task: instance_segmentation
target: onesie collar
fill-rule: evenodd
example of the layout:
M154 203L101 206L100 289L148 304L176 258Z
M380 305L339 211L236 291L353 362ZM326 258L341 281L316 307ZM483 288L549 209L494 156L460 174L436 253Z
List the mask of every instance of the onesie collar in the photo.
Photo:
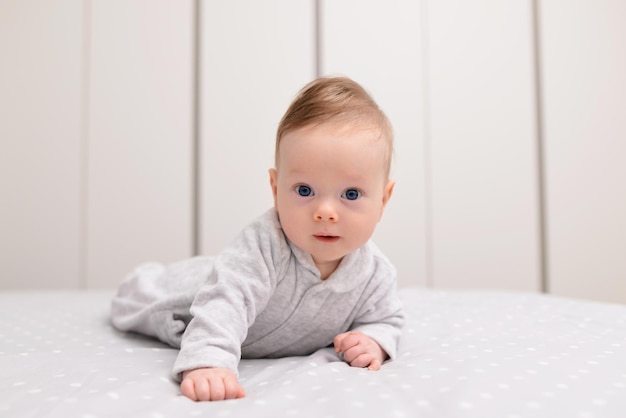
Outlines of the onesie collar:
M313 260L311 255L301 249L290 241L286 238L293 255L302 267L312 273L317 281L315 285L321 289L337 293L342 293L350 291L368 280L373 273L373 256L369 240L365 245L343 257L336 270L323 282L320 278L320 273Z
M320 290L328 290L337 293L342 293L350 291L368 280L374 273L374 254L371 241L369 241L361 247L351 253L344 256L337 268L326 280L321 281L320 277L320 273L313 260L310 254L301 249L287 238L283 231L277 213L272 208L267 215L272 218L274 224L281 232L298 264L304 269L308 271L317 282L313 286L319 286Z

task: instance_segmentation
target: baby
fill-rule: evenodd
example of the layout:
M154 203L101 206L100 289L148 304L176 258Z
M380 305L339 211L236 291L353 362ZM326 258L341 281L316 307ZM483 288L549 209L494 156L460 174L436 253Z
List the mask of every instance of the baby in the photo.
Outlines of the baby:
M389 176L393 140L390 122L363 88L349 78L333 77L314 80L301 91L283 117L278 127L274 168L268 170L275 206L244 229L226 249L215 258L199 257L157 274L171 289L173 280L183 286L185 280L195 281L192 307L187 306L190 297L167 296L180 312L158 317L165 310L156 296L150 308L142 310L143 319L137 322L137 300L145 303L146 298L138 295L137 287L154 289L154 284L146 284L136 275L123 284L113 306L113 322L118 328L153 335L175 346L180 342L180 351L173 368L173 376L180 381L182 394L195 401L232 399L245 396L237 372L240 358L270 358L307 355L331 344L350 366L379 370L384 361L395 356L404 318L401 304L396 295L396 271L370 239L395 187Z

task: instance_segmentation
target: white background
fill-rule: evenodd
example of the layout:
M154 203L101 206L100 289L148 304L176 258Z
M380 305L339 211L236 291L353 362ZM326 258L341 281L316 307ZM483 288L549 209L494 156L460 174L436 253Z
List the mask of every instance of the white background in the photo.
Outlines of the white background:
M272 164L277 122L299 89L317 75L348 75L368 89L393 122L396 138L394 176L397 188L374 239L397 266L401 286L514 289L626 303L626 117L626 3L618 1L496 0L318 0L224 1L136 0L0 0L0 288L114 288L131 268L144 261L172 262L197 254L216 254L242 227L272 204L267 171Z

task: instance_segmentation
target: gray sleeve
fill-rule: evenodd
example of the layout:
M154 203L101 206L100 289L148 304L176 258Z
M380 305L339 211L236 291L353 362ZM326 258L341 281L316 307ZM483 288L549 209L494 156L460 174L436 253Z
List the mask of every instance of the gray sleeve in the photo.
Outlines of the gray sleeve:
M351 329L362 332L377 342L388 355L391 360L395 359L400 338L405 318L402 303L397 294L395 269L391 268L391 270L384 273L384 277L382 281L371 283L376 287L373 293L369 297L358 316L353 323Z
M216 367L232 369L237 374L237 368L241 355L241 346L247 335L248 329L268 302L275 288L277 275L276 266L280 264L281 252L286 244L280 240L281 231L276 231L271 223L255 223L240 233L233 243L216 258L213 271L208 283L198 292L191 308L192 319L182 338L181 349L172 371L173 376L179 380L183 371L204 367Z

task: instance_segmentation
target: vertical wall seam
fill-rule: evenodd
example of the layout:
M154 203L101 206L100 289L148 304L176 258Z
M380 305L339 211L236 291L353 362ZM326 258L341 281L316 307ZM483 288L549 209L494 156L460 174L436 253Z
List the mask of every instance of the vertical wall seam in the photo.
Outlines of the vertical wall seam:
M421 18L421 38L422 60L422 90L423 124L424 180L424 209L425 217L424 226L426 283L428 287L435 287L434 272L434 248L432 204L432 176L430 114L430 74L429 67L430 63L429 48L428 0L422 1Z
M91 43L91 1L83 1L82 17L81 72L81 98L80 119L81 123L79 160L80 158L79 179L79 185L80 189L79 194L80 209L79 220L79 262L78 271L79 273L78 284L80 288L85 289L89 288L88 269L88 247L89 201L89 156L90 96Z
M201 221L200 217L201 181L200 165L201 155L200 126L201 72L201 59L200 55L201 39L201 0L194 0L192 22L192 40L193 44L192 49L192 116L191 175L192 190L191 203L191 250L193 256L199 255L201 246L200 237Z
M322 4L322 0L314 0L314 47L315 77L317 78L322 75Z
M531 0L532 16L532 27L534 62L535 94L536 140L537 191L538 203L538 227L539 237L538 241L539 251L539 260L540 288L543 293L549 293L550 289L549 282L548 257L547 214L546 201L545 154L543 110L543 99L542 101L543 88L541 50L541 26L539 8L539 0Z

